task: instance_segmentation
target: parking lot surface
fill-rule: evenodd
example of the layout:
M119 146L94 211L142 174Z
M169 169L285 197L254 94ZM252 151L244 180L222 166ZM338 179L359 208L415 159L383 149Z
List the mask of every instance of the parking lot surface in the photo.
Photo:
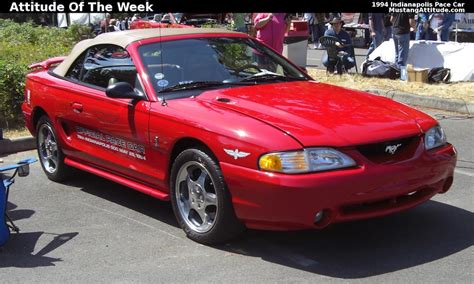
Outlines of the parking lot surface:
M239 239L230 243L213 247L201 245L187 239L175 220L170 205L122 186L80 171L67 183L55 183L48 180L37 163L32 165L30 176L17 179L11 190L8 206L10 215L22 232L12 235L5 247L0 250L0 273L2 283L61 282L198 282L202 283L285 282L333 282L462 283L473 283L474 200L473 196L474 184L474 120L463 115L427 110L439 119L448 136L448 140L456 146L459 152L457 169L451 190L414 209L382 218L334 225L322 231L287 232L249 231ZM24 157L36 156L35 150L2 157L6 165Z

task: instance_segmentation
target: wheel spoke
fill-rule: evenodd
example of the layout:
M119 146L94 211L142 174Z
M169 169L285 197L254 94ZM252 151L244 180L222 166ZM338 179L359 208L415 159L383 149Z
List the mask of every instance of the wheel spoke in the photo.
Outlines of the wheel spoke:
M186 169L187 174L189 177L193 177L195 168L192 166L188 166Z
M200 208L194 209L197 213L202 221L201 226L206 225L207 225L208 221L208 216L205 211L204 207L202 207Z
M47 137L49 132L49 130L45 125L41 131L42 137L44 142L46 142Z
M53 151L56 151L57 149L57 143L53 140L51 140L50 143L51 146Z
M189 218L190 212L192 208L191 209L191 205L189 199L188 200L184 199L185 200L180 200L183 210L184 215L188 218Z
M47 136L46 134L45 140L46 144L50 143L52 139L52 137L51 130L48 128L46 128L47 132Z
M205 182L208 175L204 170L201 170L201 173L196 182L197 182L197 183L201 188L205 190Z
M191 178L189 175L187 176L186 177L186 181L188 190L191 194L191 192L193 189L195 185L195 183Z
M206 193L205 200L205 204L206 206L213 205L217 206L217 198L216 194L212 193Z
M49 157L47 161L48 167L51 171L54 171L56 169L57 165L56 161L54 159L50 158Z

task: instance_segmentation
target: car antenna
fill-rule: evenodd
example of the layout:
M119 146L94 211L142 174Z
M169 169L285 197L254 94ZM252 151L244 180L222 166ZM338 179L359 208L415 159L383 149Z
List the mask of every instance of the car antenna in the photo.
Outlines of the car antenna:
M163 55L162 40L162 36L161 32L162 26L161 24L163 23L160 23L159 27L160 51L161 69L161 74L164 74L163 61ZM164 93L163 96L161 98L161 105L163 106L167 106L167 102Z

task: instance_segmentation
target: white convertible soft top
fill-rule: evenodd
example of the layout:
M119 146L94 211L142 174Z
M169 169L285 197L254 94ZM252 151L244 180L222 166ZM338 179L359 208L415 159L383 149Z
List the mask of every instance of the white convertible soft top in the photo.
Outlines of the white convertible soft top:
M102 44L111 44L120 46L126 48L130 43L144 39L173 36L193 34L232 33L237 33L225 29L209 28L154 28L150 29L141 29L122 31L103 33L94 38L81 41L75 45L70 54L67 56L65 60L56 67L53 72L60 76L64 76L76 58L82 54L85 50L92 46Z

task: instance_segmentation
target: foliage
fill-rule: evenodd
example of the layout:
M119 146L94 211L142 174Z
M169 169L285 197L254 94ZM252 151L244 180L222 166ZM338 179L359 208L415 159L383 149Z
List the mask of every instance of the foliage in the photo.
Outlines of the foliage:
M21 112L21 103L23 99L24 81L27 66L13 63L8 63L4 61L0 61L0 119L0 128L8 128L17 126L21 123L21 119L19 115Z
M232 30L231 25L229 24L210 23L206 23L199 26L201 28L218 28Z
M27 66L33 63L42 61L51 57L59 56L68 54L74 44L80 40L92 36L90 28L86 26L74 25L67 29L63 29L54 27L36 26L31 22L19 24L9 20L0 19L0 128L9 128L21 125L21 104L23 97L25 77L28 71Z

